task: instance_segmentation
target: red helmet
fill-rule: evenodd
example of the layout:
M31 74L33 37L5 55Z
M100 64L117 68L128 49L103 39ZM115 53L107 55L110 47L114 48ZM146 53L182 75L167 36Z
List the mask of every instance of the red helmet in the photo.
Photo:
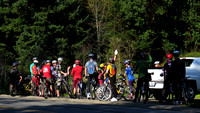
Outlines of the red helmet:
M173 57L173 55L171 54L167 54L166 57L172 59Z
M75 64L80 64L80 62L81 61L77 60L76 59Z

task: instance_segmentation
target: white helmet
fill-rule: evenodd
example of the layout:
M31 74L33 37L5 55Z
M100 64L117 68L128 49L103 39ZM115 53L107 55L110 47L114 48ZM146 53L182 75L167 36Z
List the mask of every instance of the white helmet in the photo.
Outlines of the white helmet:
M57 63L57 62L58 61L54 60L53 59L52 64Z
M155 64L160 64L160 61L155 61L154 64L157 65Z
M62 62L64 60L62 59L64 58L60 57L59 56L58 61Z
M34 60L33 63L38 64L40 62L38 60Z

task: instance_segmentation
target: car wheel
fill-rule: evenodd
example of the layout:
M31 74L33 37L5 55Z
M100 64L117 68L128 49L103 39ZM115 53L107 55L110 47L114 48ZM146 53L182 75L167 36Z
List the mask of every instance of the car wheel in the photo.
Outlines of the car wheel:
M189 86L187 89L187 98L190 100L194 100L195 96L195 92L194 88Z
M163 99L162 98L162 91L157 91L153 93L154 98L157 100Z

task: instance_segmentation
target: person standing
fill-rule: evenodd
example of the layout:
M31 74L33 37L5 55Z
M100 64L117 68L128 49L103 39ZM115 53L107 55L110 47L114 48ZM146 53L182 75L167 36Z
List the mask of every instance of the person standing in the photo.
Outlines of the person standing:
M134 71L132 72L135 73L135 72L138 68L138 75L137 86L135 96L134 102L136 102L134 103L138 102L138 95L140 90L143 85L143 81L145 80L145 83L149 84L148 83L147 78L149 65L152 61L152 57L151 57L150 53L141 53L141 57L139 61L137 63ZM147 98L144 100L144 103L146 103L148 99L148 95ZM149 60L146 59L146 58L148 54ZM146 91L147 93L148 93L148 91ZM147 95L149 94L147 94L145 94Z
M50 87L50 90L53 95L52 81L52 77L51 79L52 75L51 68L50 64L51 66L51 62L52 61L48 60L46 61L46 65L43 66L40 72L41 73L43 73L43 77L47 78L46 79L46 81ZM42 92L42 97L43 95L43 90Z
M116 66L114 63L114 58L109 58L108 62L109 60L109 65L107 66L106 75L108 77L109 77L111 88L113 94L113 98L110 100L113 102L118 101L117 98L116 85L115 86L116 80L116 69L117 71Z
M31 78L33 78L32 66L34 65L34 61L37 60L37 57L35 57L31 60L33 61L31 65L30 64L30 68Z
M185 65L184 61L180 60L179 56L180 54L180 52L179 51L175 51L174 50L173 55L175 59L171 62L171 67L172 77L171 75L170 79L172 83L173 89L174 87L175 99L175 104L180 104L182 100L182 93L181 95L182 90L182 86L185 79L185 75L186 71L185 69Z
M97 84L99 83L98 78L98 66L96 61L94 61L94 54L89 54L89 58L90 60L86 62L85 67L85 75L87 78L86 79L88 83L87 98L88 99L92 98L91 97L90 90L90 82L94 77Z
M135 82L135 78L133 74L133 71L131 67L133 67L131 65L131 61L129 60L125 60L124 64L126 68L126 70L124 76L128 76L128 84L130 87L130 93L131 91L130 98L132 101L133 97L133 93L132 88L135 86L133 85Z
M21 84L22 78L22 76L18 69L18 64L19 63L15 62L14 61L12 69L10 71L10 75L9 73L10 79L10 88L9 86L10 90L10 95L13 96L14 96L13 91L13 87L17 88L16 87L18 83L18 85Z
M58 59L58 65L57 63L55 72L57 76L57 92L56 90L57 94L57 98L61 97L60 96L60 90L59 92L61 85L61 83L63 79L63 76L61 75L65 75L65 76L69 75L69 71L70 67L68 67L67 73L63 72L62 69L62 65L63 59L64 58L60 57Z
M75 96L77 91L78 93L80 89L81 88L77 88L76 90L76 85L81 82L82 82L82 76L83 68L84 67L80 66L80 61L78 60L75 61L76 66L74 67L73 68L71 74L73 77L73 92ZM78 96L80 95L78 94L77 94Z
M171 70L171 64L173 56L172 54L168 54L166 55L167 61L164 65L163 71L164 81L164 85L162 93L162 96L160 102L164 102L163 101L167 95L167 92L165 91L169 91L170 85Z

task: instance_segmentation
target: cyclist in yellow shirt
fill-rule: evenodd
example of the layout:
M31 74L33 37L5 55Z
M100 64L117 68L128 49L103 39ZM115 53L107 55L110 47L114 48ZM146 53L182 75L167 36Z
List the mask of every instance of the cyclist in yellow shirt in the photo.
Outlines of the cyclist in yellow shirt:
M117 101L118 101L117 98L116 85L115 87L116 79L116 67L114 63L114 58L109 58L109 65L107 67L106 76L109 77L111 88L111 89L113 93L113 98L111 100L112 102Z

